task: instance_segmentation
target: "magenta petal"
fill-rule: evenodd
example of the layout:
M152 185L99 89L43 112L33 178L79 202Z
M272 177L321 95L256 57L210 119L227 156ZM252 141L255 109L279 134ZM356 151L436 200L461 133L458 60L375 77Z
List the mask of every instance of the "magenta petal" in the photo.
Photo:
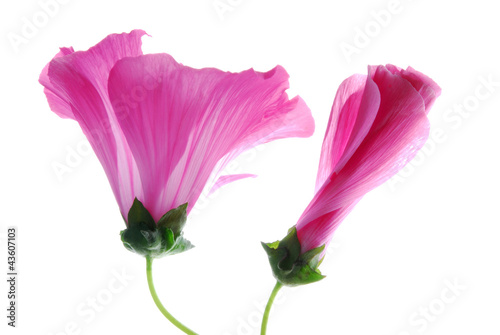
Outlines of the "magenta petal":
M117 60L126 57L141 55L141 38L145 33L139 30L134 30L130 34L110 35L98 44L87 51L73 53L71 49L65 49L52 60L42 73L40 77L40 83L46 87L47 97L54 111L64 117L70 117L78 121L105 170L123 215L125 216L132 203L134 197L141 194L138 182L138 175L133 158L122 134L108 98L107 85L109 71Z
M334 101L327 130L324 138L316 184L316 191L318 191L330 175L334 172L339 171L350 158L362 141L368 132L377 114L380 101L380 94L376 85L371 79L363 75L353 75L344 81L340 86Z
M401 70L401 76L410 82L413 86L419 93L422 97L425 105L426 112L427 114L437 98L441 93L441 88L430 78L422 73L417 71L410 67L408 67L407 70Z
M50 108L58 115L63 118L67 118L74 119L73 112L72 114L71 108L67 101L63 100L58 94L58 90L54 87L50 81L50 78L48 74L50 62L43 69L41 75L40 73L39 82L45 87L44 92L48 101ZM54 59L60 57L73 53L74 51L72 47L68 48L61 48L59 52L54 56Z
M369 77L367 84L371 81L377 86L380 93L380 102L376 116L368 132L359 145L343 166L337 166L332 174L324 182L296 225L303 252L327 243L338 225L354 206L366 193L385 182L409 162L424 144L428 136L429 124L426 116L429 99L429 95L423 95L421 88L425 86L434 88L438 85L427 83L416 87L416 80L410 81L401 74L400 69L393 66L383 67L369 67ZM373 117L373 113L367 113L365 117ZM351 138L355 134L353 128ZM357 83L351 82L356 87Z
M360 199L348 205L332 211L325 211L325 214L317 217L305 225L297 226L297 232L298 238L301 244L302 253L323 245L327 247L331 241L333 234L340 224L353 209Z
M397 75L393 75L383 67L379 67L373 77L374 82L380 87L381 101L378 114L367 136L356 152L340 172L334 182L330 186L329 194L332 198L334 207L348 205L366 193L387 180L400 170L407 162L411 160L419 149L423 146L428 135L429 127L422 98L409 83Z
M215 183L209 192L209 195L213 193L221 187L229 183L242 179L249 178L254 178L258 176L251 174L237 174L235 175L226 175L219 177L219 178Z
M346 147L352 132L360 105L366 80L366 76L358 75L353 75L342 82L338 90L333 104L327 129L323 143L316 184L316 191L320 190L319 189L334 170Z
M285 92L288 87L288 75L280 66L267 73L260 73L250 70L239 73L230 73L211 68L195 69L180 65L168 54L157 54L123 59L117 62L109 76L109 93L120 125L136 160L144 192L143 202L149 204L148 209L156 220L168 210L187 202L191 210L206 184L213 184L228 162L242 152L256 145L279 138L294 136L311 136L314 126L310 111L300 98L289 100Z

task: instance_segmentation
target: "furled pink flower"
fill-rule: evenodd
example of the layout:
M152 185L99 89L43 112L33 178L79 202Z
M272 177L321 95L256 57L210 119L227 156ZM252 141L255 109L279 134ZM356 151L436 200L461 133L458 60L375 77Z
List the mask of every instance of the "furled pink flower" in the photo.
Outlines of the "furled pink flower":
M285 91L288 87L288 74L280 65L266 73L256 72L252 69L238 73L224 72L214 68L194 69L178 63L168 54L141 54L141 38L146 32L135 30L130 33L110 35L87 51L74 52L72 48L63 48L42 71L39 80L43 86L51 109L61 117L77 120L104 168L122 213L125 218L135 199L139 199L156 222L169 210L188 203L187 213L191 210L207 184L216 187L251 175L221 176L226 165L239 154L251 147L277 139L289 137L309 137L314 129L314 123L307 105L298 97L289 100Z
M323 144L316 184L316 194L296 224L297 236L303 253L329 243L335 230L346 216L366 193L388 180L410 161L427 140L429 131L429 123L426 115L441 91L438 85L428 77L410 67L406 71L391 65L385 66L369 66L367 75L354 75L345 80L338 89L333 105L328 126Z

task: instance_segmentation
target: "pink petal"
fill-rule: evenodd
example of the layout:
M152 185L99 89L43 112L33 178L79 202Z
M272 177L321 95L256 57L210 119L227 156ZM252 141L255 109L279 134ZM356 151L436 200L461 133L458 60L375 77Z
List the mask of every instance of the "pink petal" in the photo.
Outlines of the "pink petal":
M285 92L288 87L288 75L280 66L267 73L260 73L250 70L239 73L230 73L211 68L194 69L179 64L168 54L157 54L123 59L118 62L111 72L109 80L109 92L121 127L137 162L144 192L144 201L150 205L149 209L156 220L168 210L188 201L190 211L207 183L213 183L230 160L253 146L279 138L294 136L311 136L314 126L310 111L300 98L289 100Z
M341 170L331 176L317 193L305 211L297 224L298 235L301 242L303 252L319 245L313 244L330 240L332 235L338 224L343 218L365 194L390 178L412 159L425 142L428 136L429 127L423 98L419 94L412 85L398 74L393 74L386 67L369 67L370 76L379 88L380 92L380 107L374 122L368 133L355 152ZM317 233L318 229L323 232L319 237L309 237L313 232Z
M380 101L380 94L376 85L371 79L363 75L353 75L344 81L340 86L337 92L332 108L329 121L322 148L316 184L316 193L333 172L339 171L350 158L362 141L368 132L374 120L377 113Z
M297 230L298 237L301 244L302 253L320 246L325 245L325 250L331 241L334 233L340 224L352 210L361 198L357 201L351 203L351 204L332 211L325 211L325 214L319 216L311 221L306 225L302 225Z
M441 88L430 78L422 73L417 71L410 67L405 70L401 70L401 76L410 82L413 86L419 93L422 97L425 105L426 112L427 114L437 98L441 93Z
M258 176L251 174L237 174L235 175L226 175L219 177L219 178L215 183L211 189L209 193L210 194L214 193L216 190L225 185L234 181L247 178L254 178Z
M134 30L130 34L110 35L95 46L84 52L72 52L72 49L65 49L53 59L43 71L40 77L40 83L44 85L51 108L60 116L74 118L80 125L104 168L122 213L125 217L135 196L140 196L141 192L138 183L138 175L136 166L127 144L120 130L108 96L107 84L109 72L117 60L127 57L141 55L141 37L146 33L140 30Z
M67 118L74 119L74 117L70 107L67 102L60 97L56 88L52 84L48 74L50 62L43 69L41 75L40 73L39 82L45 87L44 92L47 98L50 108L58 115L63 118ZM72 47L68 48L60 48L60 50L54 57L54 59L60 57L73 53L74 51Z

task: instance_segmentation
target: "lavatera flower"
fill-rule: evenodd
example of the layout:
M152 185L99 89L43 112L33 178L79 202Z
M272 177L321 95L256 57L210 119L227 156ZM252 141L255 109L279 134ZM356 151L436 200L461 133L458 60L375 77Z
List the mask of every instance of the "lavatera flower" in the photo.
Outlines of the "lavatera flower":
M310 283L320 280L324 277L317 269L337 227L365 194L388 180L408 163L425 143L428 137L429 127L427 115L436 98L440 95L440 88L433 80L411 68L404 70L391 65L368 67L368 75L354 75L345 80L339 87L333 105L322 148L314 196L297 223L283 240L263 245L269 257L273 273L279 284L292 286Z
M166 318L186 334L196 334L173 317L160 302L154 287L152 277L152 259L178 253L192 248L191 243L182 237L182 232L187 216L204 190L217 188L228 183L251 175L223 175L224 169L232 159L254 146L285 137L308 137L314 132L314 123L310 111L302 99L296 97L290 100L285 92L288 88L288 74L280 65L265 74L251 69L240 73L224 72L214 68L194 69L178 63L168 54L141 54L141 38L146 32L135 30L130 33L110 35L89 50L77 53L71 48L63 48L42 71L39 80L43 86L51 109L61 117L72 119L78 122L101 163L108 178L127 227L120 235L126 248L146 257L148 285L156 305Z
M251 69L240 73L224 72L214 68L194 69L178 63L168 54L141 54L141 38L146 32L135 30L130 33L110 35L89 50L76 52L71 48L62 48L43 70L39 78L51 108L60 117L76 120L83 130L105 171L127 227L122 233L122 240L127 248L145 256L157 257L182 251L192 246L182 238L182 229L187 216L206 187L214 189L228 183L251 175L222 175L224 169L231 160L247 149L277 139L289 137L308 137L313 133L314 123L310 111L302 99L297 97L290 100L285 92L288 87L288 74L280 65L265 74Z

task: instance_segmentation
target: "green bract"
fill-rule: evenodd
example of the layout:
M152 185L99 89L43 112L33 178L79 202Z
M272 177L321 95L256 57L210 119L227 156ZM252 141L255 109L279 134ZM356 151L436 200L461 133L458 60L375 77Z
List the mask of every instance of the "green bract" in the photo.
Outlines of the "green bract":
M187 219L187 203L169 211L161 217L159 221L156 223L149 212L136 197L128 214L128 227L120 232L121 239L126 249L146 257L157 258L169 255L177 254L188 250L194 247L191 243L182 236L182 231Z
M321 262L320 256L325 247L324 245L320 247L310 250L301 255L301 247L297 235L296 228L292 227L289 231L286 237L279 241L271 243L261 243L268 255L270 264L275 278L283 285L291 286L295 286L313 283L325 278L320 272L318 267Z

